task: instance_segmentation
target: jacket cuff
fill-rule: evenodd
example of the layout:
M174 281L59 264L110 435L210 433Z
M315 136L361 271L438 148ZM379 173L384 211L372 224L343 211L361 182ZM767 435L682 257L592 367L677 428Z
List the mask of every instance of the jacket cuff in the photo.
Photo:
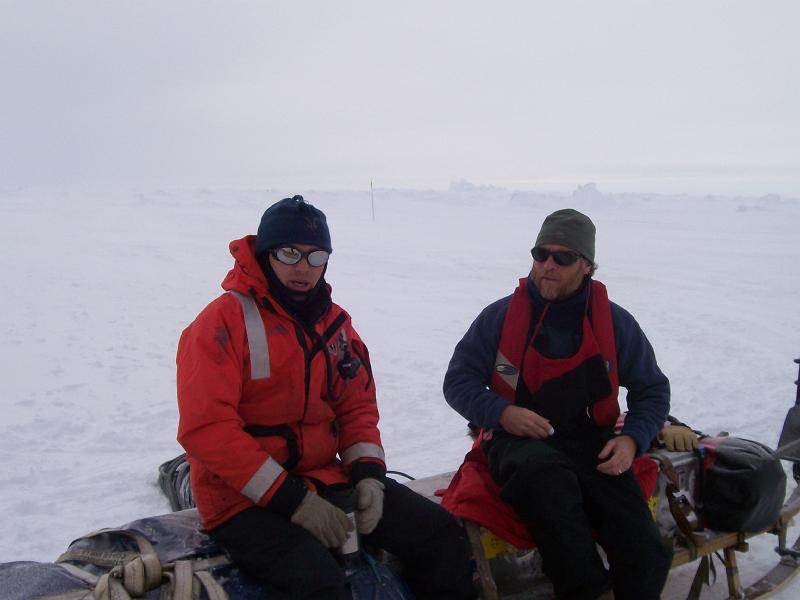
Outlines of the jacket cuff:
M635 458L645 454L650 448L651 444L649 440L642 436L640 431L626 431L624 425L620 435L625 435L633 439L636 446Z
M267 507L271 510L289 519L296 510L304 498L309 489L302 478L289 474L288 473L283 482L278 488L268 502Z
M385 479L386 469L383 463L369 460L355 461L351 466L349 474L351 483L354 484L363 479L372 478L382 482Z

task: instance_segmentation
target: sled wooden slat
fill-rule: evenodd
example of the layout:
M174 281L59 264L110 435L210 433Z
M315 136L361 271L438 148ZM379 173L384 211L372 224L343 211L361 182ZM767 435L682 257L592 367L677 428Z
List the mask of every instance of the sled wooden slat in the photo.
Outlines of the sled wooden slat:
M491 567L483 549L481 540L479 526L472 521L466 521L464 525L474 556L476 563L476 569L478 573L483 600L499 600L499 595L497 585L492 574Z
M696 535L694 539L696 544L693 548L680 547L675 549L672 564L673 568L692 562L697 559L722 550L729 549L738 549L741 551L746 551L746 546L741 546L743 537L741 533L733 533L708 532L708 536L704 539ZM746 537L751 537L758 534L751 534Z
M743 590L740 579L736 554L736 550L731 547L726 547L724 550L724 555L727 583L730 597L735 598L743 598Z

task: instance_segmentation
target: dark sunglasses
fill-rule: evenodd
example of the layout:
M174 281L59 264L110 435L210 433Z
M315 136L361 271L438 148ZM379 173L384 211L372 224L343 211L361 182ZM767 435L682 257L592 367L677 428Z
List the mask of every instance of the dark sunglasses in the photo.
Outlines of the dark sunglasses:
M542 247L535 247L530 250L534 261L542 263L546 262L548 258L552 256L556 264L560 266L568 266L573 264L582 256L576 252L564 250L551 251Z
M286 246L270 250L272 256L281 263L288 265L295 265L305 258L311 267L320 267L326 264L329 258L329 253L324 250L313 250L308 252L304 252L298 249Z

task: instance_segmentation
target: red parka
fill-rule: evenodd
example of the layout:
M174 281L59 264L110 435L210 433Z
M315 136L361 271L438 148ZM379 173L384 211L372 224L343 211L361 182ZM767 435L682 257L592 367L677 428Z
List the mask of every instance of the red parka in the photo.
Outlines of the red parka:
M335 303L314 325L311 335L271 297L266 279L253 253L256 236L248 236L229 244L235 263L221 285L228 292L211 302L181 334L177 356L177 393L180 416L178 440L187 452L194 496L204 528L212 529L252 505L266 506L289 472L303 477L312 489L314 479L328 484L348 481L348 471L357 461L374 461L384 469L375 392L366 348L353 327L349 315ZM361 364L351 377L343 377L337 364L352 356Z

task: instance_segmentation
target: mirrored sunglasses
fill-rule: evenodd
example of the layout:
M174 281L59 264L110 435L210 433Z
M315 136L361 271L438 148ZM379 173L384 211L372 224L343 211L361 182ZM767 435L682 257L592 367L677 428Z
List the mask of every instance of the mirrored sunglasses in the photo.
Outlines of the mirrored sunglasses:
M560 266L568 266L573 264L582 256L576 252L565 250L551 251L542 247L534 247L531 251L532 256L535 261L543 263L547 261L548 258L552 256L556 264Z
M307 252L291 247L282 247L271 250L272 256L281 263L288 265L295 265L305 258L311 267L320 267L326 264L329 258L329 253L324 250L315 250Z

